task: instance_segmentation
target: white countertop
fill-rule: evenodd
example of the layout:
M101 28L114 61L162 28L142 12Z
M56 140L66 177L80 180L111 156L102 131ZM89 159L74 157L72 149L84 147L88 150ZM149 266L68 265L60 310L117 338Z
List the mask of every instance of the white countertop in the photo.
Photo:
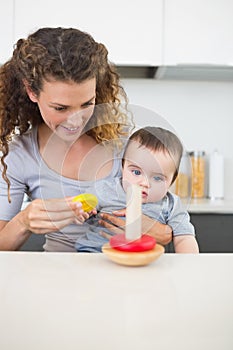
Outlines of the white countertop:
M205 214L203 213L220 214L233 214L233 199L231 200L227 200L221 199L217 200L205 199L192 199L192 200L186 203L187 209L190 213L198 213Z
M124 267L111 262L104 254L70 253L0 252L0 350L38 350L49 349L90 350L94 349L109 350L125 349L130 350L169 350L173 349L186 350L233 350L232 326L233 322L233 254L205 254L193 255L165 254L148 266L142 267Z

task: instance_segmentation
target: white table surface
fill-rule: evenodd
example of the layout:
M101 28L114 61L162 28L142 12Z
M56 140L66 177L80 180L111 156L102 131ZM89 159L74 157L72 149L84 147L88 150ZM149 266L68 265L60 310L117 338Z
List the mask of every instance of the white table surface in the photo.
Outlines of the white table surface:
M191 255L165 254L156 261L146 267L124 267L111 262L104 254L66 253L0 252L0 350L38 350L49 349L82 350L91 349L154 350L176 349L183 350L233 350L233 254L209 254Z

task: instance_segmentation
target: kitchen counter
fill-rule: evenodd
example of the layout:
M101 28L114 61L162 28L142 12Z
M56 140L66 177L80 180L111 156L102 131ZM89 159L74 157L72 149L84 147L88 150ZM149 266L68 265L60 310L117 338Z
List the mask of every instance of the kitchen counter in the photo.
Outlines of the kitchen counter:
M99 348L103 350L117 350L121 349L136 350L144 349L149 350L160 349L199 350L231 350L233 346L232 328L233 320L233 279L232 275L233 265L233 254L201 254L197 255L181 254L164 254L150 265L143 267L124 267L109 261L105 255L84 253L52 253L0 252L0 327L1 331L0 346L2 350L14 350L18 349L31 350L51 349L88 350Z
M199 213L226 214L233 214L233 199L229 200L224 200L198 199L192 199L191 201L187 203L184 200L184 203L187 209L190 213Z
M233 199L225 200L212 200L204 198L205 199L199 199L185 200L184 198L183 202L186 209L191 213L206 213L227 214L233 214ZM22 209L23 209L27 206L29 202L23 202Z

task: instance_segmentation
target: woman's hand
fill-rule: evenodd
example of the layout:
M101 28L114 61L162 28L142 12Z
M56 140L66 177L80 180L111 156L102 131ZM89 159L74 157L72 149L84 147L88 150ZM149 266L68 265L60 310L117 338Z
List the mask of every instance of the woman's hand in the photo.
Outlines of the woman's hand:
M125 220L122 219L118 217L114 214L105 213L101 213L100 216L101 218L98 223L102 226L110 231L115 234L119 234L124 232L125 230ZM102 230L101 235L104 237L108 239L112 236L103 231Z
M142 215L142 233L146 233L154 237L159 244L165 245L171 242L172 238L172 230L170 226L161 223L145 215ZM101 214L101 219L99 222L100 225L106 228L115 234L119 233L123 233L125 229L125 220L120 218L119 216L125 216L126 209L122 209L124 210L114 211L112 214L104 213ZM102 236L109 239L111 236L104 232L101 232Z
M142 232L150 235L154 237L159 244L166 245L171 242L172 238L172 231L171 226L160 223L160 222L145 215L142 215Z
M72 197L68 197L63 199L55 199L45 200L37 199L32 201L21 213L19 220L21 224L25 229L37 234L45 234L51 232L56 231L72 223L81 224L87 219L89 218L90 214L95 213L95 209L92 213L85 213L82 209L82 204L79 202L72 202Z

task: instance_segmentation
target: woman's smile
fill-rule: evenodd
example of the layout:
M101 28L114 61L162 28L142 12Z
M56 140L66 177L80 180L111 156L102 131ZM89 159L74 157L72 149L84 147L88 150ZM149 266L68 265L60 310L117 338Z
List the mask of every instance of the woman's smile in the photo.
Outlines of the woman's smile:
M77 133L80 129L80 127L68 127L63 125L59 125L58 127L59 129L59 127L64 129L66 133L67 132L69 134L73 134Z

